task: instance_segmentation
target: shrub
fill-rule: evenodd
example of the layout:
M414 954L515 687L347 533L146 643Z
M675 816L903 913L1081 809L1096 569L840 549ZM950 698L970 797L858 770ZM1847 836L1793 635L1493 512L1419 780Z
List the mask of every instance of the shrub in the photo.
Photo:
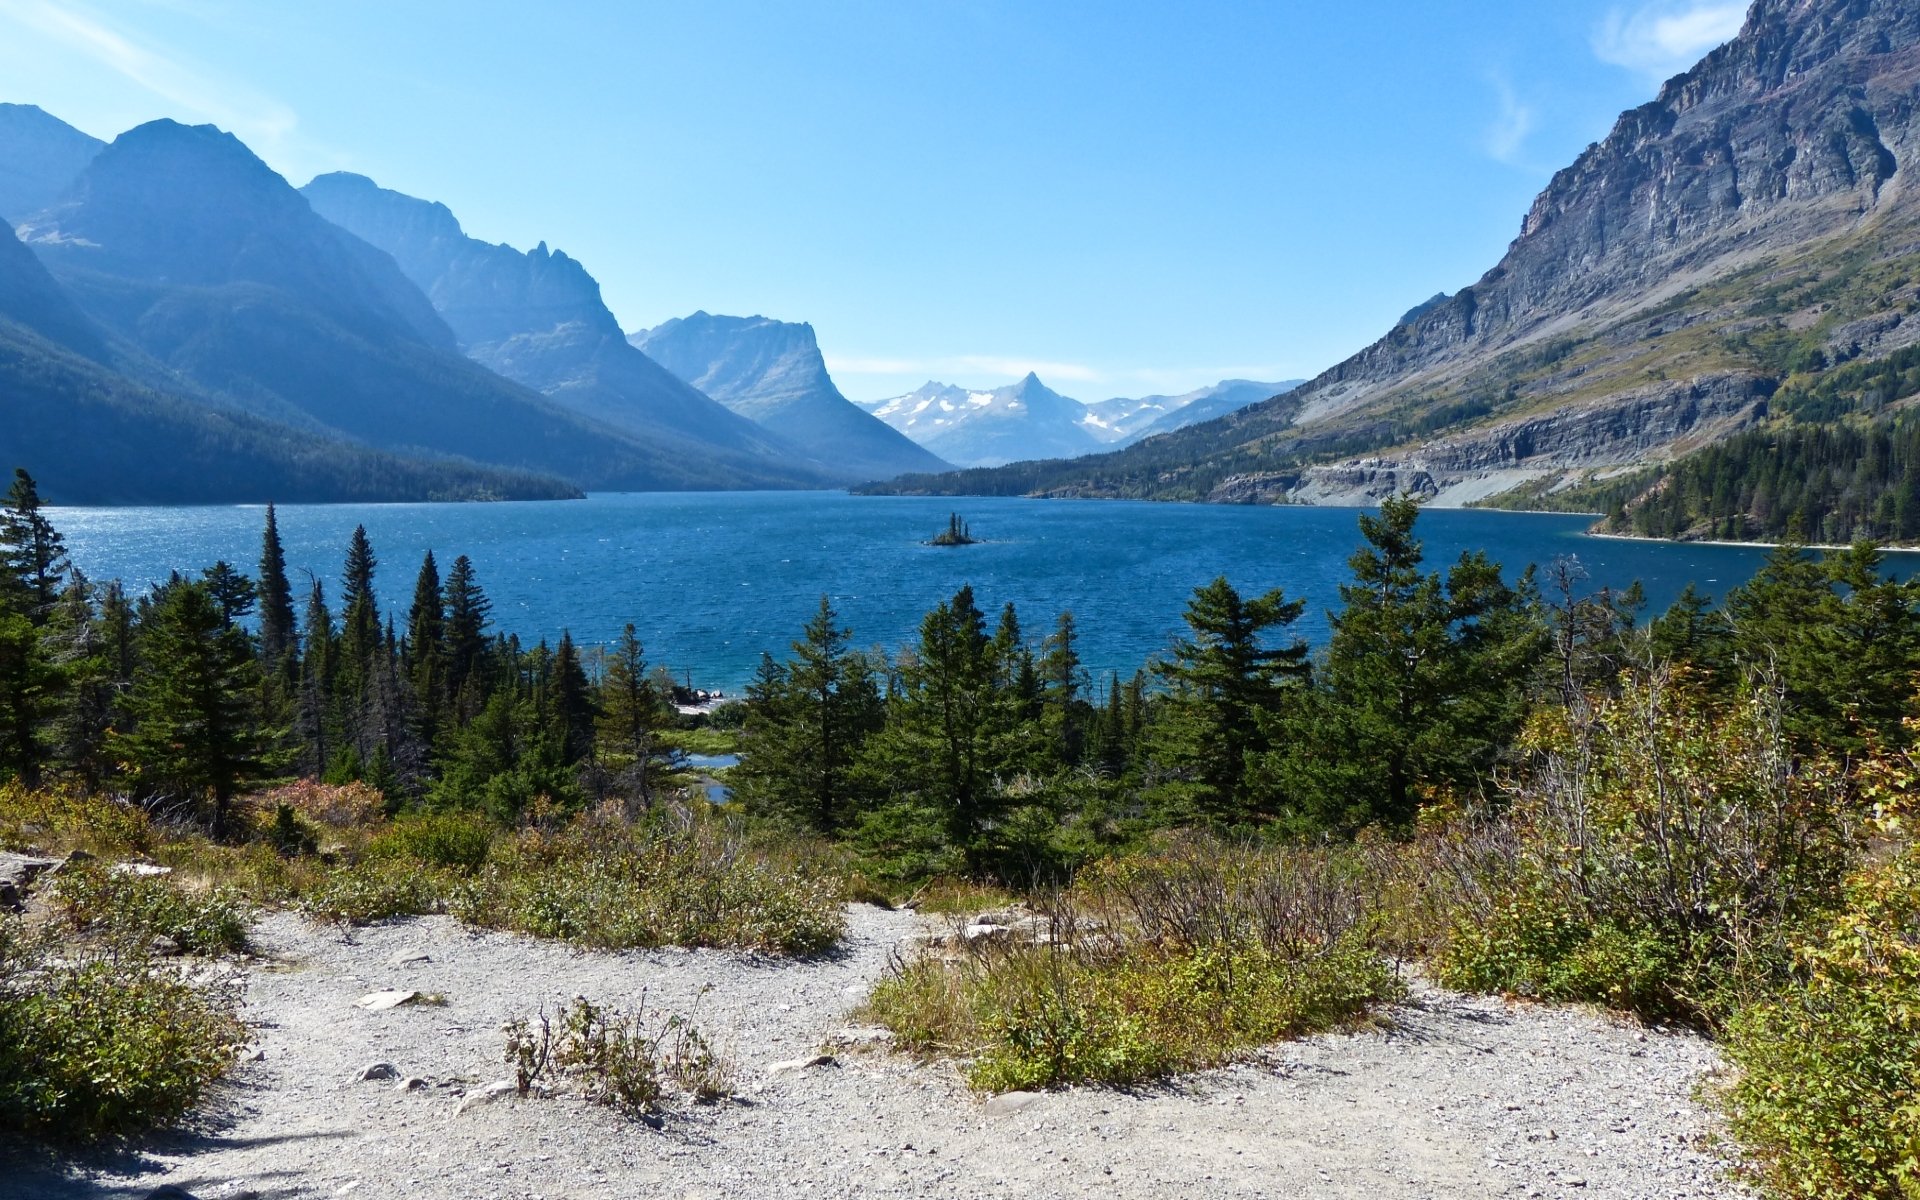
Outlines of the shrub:
M1648 1016L1711 1022L1737 1004L1740 992L1775 977L1787 963L1786 936L1795 923L1832 905L1850 855L1847 778L1821 759L1795 760L1780 725L1780 698L1771 688L1751 686L1718 712L1682 676L1664 671L1623 679L1620 694L1538 724L1530 733L1540 764L1512 795L1510 857L1483 862L1493 872L1477 898L1464 897L1452 934L1438 956L1438 978L1454 986L1607 1003Z
M454 885L454 878L447 872L423 868L420 863L395 857L374 859L328 873L300 898L301 909L320 919L358 924L443 911L446 896Z
M592 1102L607 1105L636 1116L658 1113L676 1091L705 1104L733 1094L733 1069L689 1019L677 1015L660 1018L641 1006L632 1013L597 1005L579 996L558 1014L558 1031L544 1010L531 1020L516 1020L508 1025L505 1055L521 1096L548 1089L574 1091Z
M96 863L71 862L58 874L53 894L60 913L75 930L98 937L145 946L157 938L171 939L183 953L212 955L245 949L251 912L242 900L224 887L203 893L191 893L169 876L144 876L107 869Z
M168 1124L186 1113L227 1070L246 1031L237 1018L237 996L226 990L198 990L156 966L137 950L75 952L24 932L17 920L0 919L0 1127L68 1140L86 1140Z
M989 1091L1088 1083L1123 1086L1222 1063L1252 1047L1349 1023L1403 992L1399 978L1369 943L1368 858L1363 854L1305 849L1235 850L1207 840L1168 839L1147 853L1103 862L1085 872L1071 893L1046 901L1044 926L1019 937L973 939L959 953L900 963L875 989L864 1015L891 1028L906 1050L967 1057L970 1084Z
M80 849L103 857L152 854L161 840L148 814L138 806L116 798L67 790L30 790L14 782L0 783L0 848L16 850L34 849L57 852Z
M468 812L423 812L403 816L375 836L367 848L366 857L373 859L402 859L429 866L475 871L483 865L491 853L497 829L480 814Z
M380 791L361 782L353 782L337 785L310 779L303 779L248 796L243 802L259 811L270 813L284 805L308 821L338 829L356 828L378 823L385 814L386 800Z
M1920 1197L1920 853L1909 846L1890 861L1863 871L1850 880L1845 907L1828 928L1799 941L1797 977L1777 994L1743 1009L1728 1025L1727 1056L1743 1070L1728 1097L1734 1128L1758 1158L1778 1195L1847 1195L1889 1200Z
M527 830L500 845L486 868L452 890L448 906L463 921L610 949L672 945L709 946L799 954L823 952L840 938L842 922L838 883L811 866L747 848L728 829L708 822L640 827L588 820L549 835Z

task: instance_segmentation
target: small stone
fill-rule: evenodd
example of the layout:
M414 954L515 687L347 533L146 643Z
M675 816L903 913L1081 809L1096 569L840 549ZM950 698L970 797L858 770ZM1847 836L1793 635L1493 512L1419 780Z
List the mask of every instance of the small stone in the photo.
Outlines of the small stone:
M403 1079L396 1086L396 1090L406 1092L430 1090L431 1084L426 1078L416 1076Z
M881 1047L891 1043L895 1036L892 1031L881 1027L860 1026L843 1028L832 1033L825 1039L826 1045L847 1048Z
M1011 1116L1030 1108L1042 1102L1045 1098L1045 1094L1025 1091L1011 1091L991 1098L985 1105L985 1115L991 1118L999 1118Z
M179 942L170 936L158 935L149 942L149 951L157 957L174 957L182 954L182 948Z
M112 865L110 871L115 874L140 878L161 877L174 873L172 868L149 863L135 862L120 862Z
M263 1061L266 1056L263 1047L254 1046L243 1049L238 1055L238 1060L242 1062L256 1062Z
M431 955L424 950L414 949L400 951L389 959L389 965L395 967L402 967L432 961Z
M820 1054L810 1058L784 1061L771 1064L767 1069L768 1076L773 1076L790 1072L829 1067L838 1067L838 1060L831 1054Z
M977 922L966 926L961 933L964 941L971 942L987 939L997 939L1008 935L1011 931L1010 926L994 923Z
M420 993L412 990L384 990L366 995L356 1002L356 1006L369 1011L383 1011L418 1002L421 998Z
M393 1064L386 1062L375 1062L365 1067L355 1078L360 1082L381 1081L399 1078L399 1072Z
M456 1110L456 1115L463 1114L474 1108L493 1102L503 1097L517 1092L517 1085L511 1080L499 1080L484 1085L468 1092L461 1100Z
M175 1185L165 1185L147 1194L146 1200L196 1200L193 1194Z

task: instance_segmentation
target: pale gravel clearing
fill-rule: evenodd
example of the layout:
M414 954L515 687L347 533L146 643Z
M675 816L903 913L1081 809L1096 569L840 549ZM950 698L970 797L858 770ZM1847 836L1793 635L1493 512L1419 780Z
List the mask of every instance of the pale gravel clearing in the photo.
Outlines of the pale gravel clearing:
M881 1052L839 1051L837 1064L768 1074L769 1065L813 1056L884 969L896 944L924 927L914 914L853 907L844 953L800 964L714 952L585 953L523 937L464 930L447 918L412 919L348 932L280 913L261 922L256 943L272 963L249 969L248 1008L264 1058L243 1064L199 1129L65 1168L29 1152L0 1153L0 1197L140 1196L169 1183L203 1197L709 1197L868 1196L1477 1198L1578 1196L1629 1199L1742 1196L1714 1151L1711 1115L1692 1096L1718 1064L1712 1047L1697 1037L1649 1032L1589 1011L1514 1005L1420 988L1385 1032L1327 1036L1277 1047L1255 1062L1134 1094L1080 1089L987 1108L952 1070ZM465 1090L503 1077L501 1024L574 995L630 1007L645 997L648 1006L693 1015L739 1063L744 1101L674 1113L660 1131L574 1099L499 1100L456 1114ZM447 1004L365 1012L354 1001L387 987L445 994ZM430 1082L420 1091L355 1078L376 1061Z

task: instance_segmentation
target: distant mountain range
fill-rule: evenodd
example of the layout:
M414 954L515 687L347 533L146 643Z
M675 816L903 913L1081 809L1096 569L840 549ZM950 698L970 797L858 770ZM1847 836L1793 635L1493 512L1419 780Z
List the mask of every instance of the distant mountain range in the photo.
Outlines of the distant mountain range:
M1906 186L1920 149L1920 10L1909 0L1756 0L1738 36L1665 84L1656 100L1626 113L1538 196L1503 259L1470 287L1420 303L1377 342L1288 394L1115 451L1071 461L903 479L889 490L947 493L1133 496L1239 502L1367 503L1407 490L1453 505L1489 500L1551 507L1562 492L1672 460L1749 431L1762 440L1786 426L1897 425L1920 384L1897 354L1920 343L1920 189ZM1729 459L1792 475L1795 494L1843 495L1848 479L1804 461L1757 453ZM1770 509L1781 488L1733 476L1723 481L1757 527L1776 527L1790 516ZM1665 504L1658 473L1642 473L1610 491L1612 505ZM1740 518L1719 514L1664 513L1658 527L1709 534ZM1844 521L1815 534L1846 537L1861 527ZM1782 391L1812 401L1774 404Z
M631 344L681 380L783 438L824 465L845 483L885 479L909 472L947 470L951 465L847 400L832 381L810 325L752 317L715 316L702 311L630 335Z
M1111 399L1087 405L1049 389L1032 373L1018 383L992 390L973 390L932 381L908 394L864 403L865 408L924 447L963 467L979 467L1039 459L1070 458L1091 453L1105 446L1122 445L1273 397L1290 389L1295 383L1258 383L1236 379L1181 395Z
M330 173L301 189L316 213L389 254L447 324L464 354L493 371L544 394L552 402L582 417L598 421L660 452L643 487L734 486L810 486L858 480L828 466L817 453L795 445L695 389L630 344L601 298L598 284L580 263L541 244L527 253L469 238L446 206L381 188L362 176Z
M581 264L542 245L527 253L470 239L446 207L385 190L359 175L325 175L298 192L228 133L156 120L103 144L31 106L0 108L0 460L32 469L54 501L85 502L565 497L587 489L823 487L948 466L838 397L806 326L742 323L699 374L727 387L727 404L710 397L629 342ZM752 345L782 330L805 331L786 365ZM764 357L757 386L746 363Z

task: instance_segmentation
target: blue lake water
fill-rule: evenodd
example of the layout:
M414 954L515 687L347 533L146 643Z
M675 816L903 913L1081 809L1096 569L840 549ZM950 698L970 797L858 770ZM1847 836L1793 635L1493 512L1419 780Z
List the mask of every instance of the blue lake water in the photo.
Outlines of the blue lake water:
M1309 602L1299 632L1320 642L1358 535L1355 509L1214 506L1136 502L868 497L814 493L600 494L583 501L542 503L286 506L277 513L297 596L304 603L304 572L321 575L334 602L349 533L364 523L380 560L377 582L384 609L403 619L423 553L433 549L444 573L458 553L472 558L499 625L530 642L569 630L580 644L608 644L631 621L651 659L701 687L740 691L765 649L782 657L824 592L862 643L892 649L913 640L922 614L967 582L990 613L1012 600L1031 638L1049 631L1059 610L1075 612L1089 669L1128 673L1170 642L1191 589L1223 573L1245 593L1278 587ZM1430 566L1444 565L1467 549L1482 549L1512 572L1565 555L1577 555L1594 586L1642 581L1657 613L1692 580L1717 597L1752 574L1765 552L1756 548L1654 543L1585 537L1588 517L1436 510L1420 517ZM258 564L262 507L52 509L76 565L94 579L119 578L136 587L224 559L252 574ZM984 543L955 549L925 546L957 507ZM1896 555L1893 567L1904 576L1920 566L1920 555Z

